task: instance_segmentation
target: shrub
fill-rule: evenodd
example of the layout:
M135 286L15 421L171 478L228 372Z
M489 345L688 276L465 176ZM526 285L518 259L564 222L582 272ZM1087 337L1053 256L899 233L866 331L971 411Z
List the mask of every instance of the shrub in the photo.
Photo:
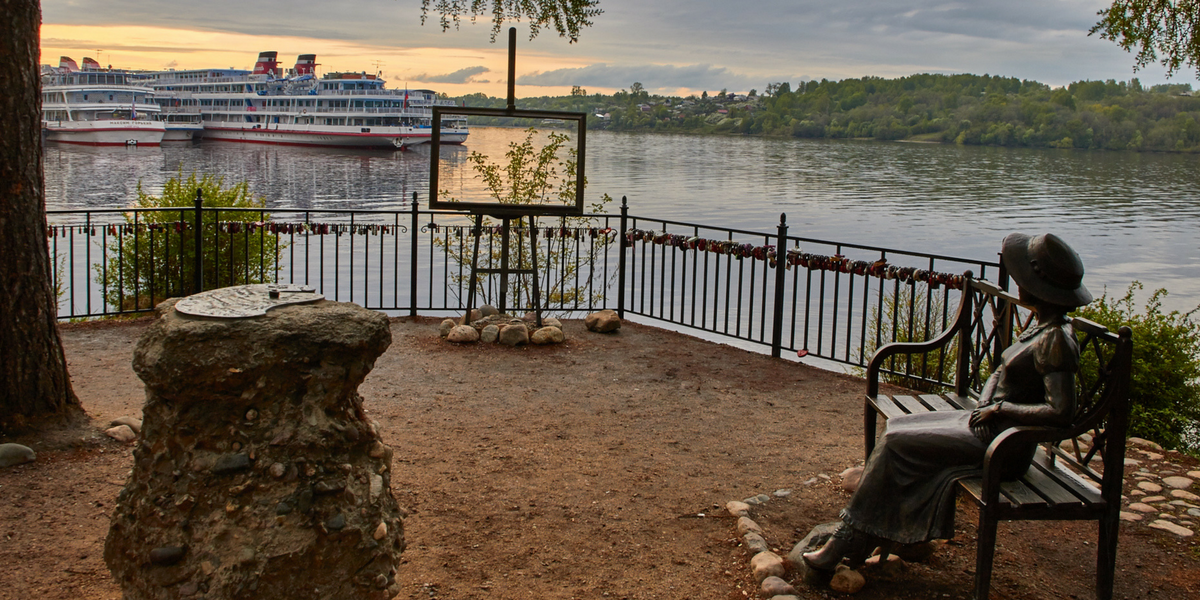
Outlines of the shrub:
M1169 293L1164 289L1155 290L1145 303L1144 312L1139 312L1134 301L1134 293L1143 289L1142 283L1134 281L1122 298L1114 299L1106 294L1091 304L1077 310L1074 314L1101 324L1113 331L1124 325L1130 326L1133 333L1133 361L1131 381L1132 417L1130 431L1133 435L1153 440L1165 446L1195 454L1200 451L1197 427L1200 420L1200 324L1193 318L1200 307L1184 313L1178 311L1162 312L1161 300Z
M182 210L143 211L125 214L126 223L106 243L106 264L95 266L107 303L121 311L147 309L167 298L194 293L194 261L195 253L194 202L199 189L204 202L202 248L203 279L205 289L273 281L280 248L279 237L255 225L268 219L269 215L262 211L217 211L221 208L263 208L265 199L251 195L245 181L226 188L223 178L206 175L199 177L194 173L185 178L181 173L165 182L162 196L155 197L144 192L139 181L134 209L178 208Z

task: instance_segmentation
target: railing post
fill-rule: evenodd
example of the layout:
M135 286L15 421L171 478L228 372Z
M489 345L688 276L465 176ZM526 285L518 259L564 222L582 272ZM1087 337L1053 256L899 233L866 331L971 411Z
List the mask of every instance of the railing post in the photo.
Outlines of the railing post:
M627 197L623 195L622 200L620 222L620 228L618 234L620 242L619 246L620 250L618 265L618 294L617 311L619 319L624 319L625 303L626 274L627 264L626 254L627 240L626 233L628 225L628 212Z
M786 248L788 227L786 223L786 213L781 213L777 236L775 254L775 268L776 272L775 283L773 311L772 358L781 358L783 326L783 316L786 270Z
M417 278L418 268L417 263L418 259L419 209L418 196L417 192L413 192L412 196L411 221L411 244L410 267L410 316L413 317L417 316L417 299L418 287Z
M199 187L196 192L196 197L194 203L194 224L195 232L194 236L193 283L193 293L198 293L204 291L203 268L203 243L202 239L203 231L203 204L202 191Z

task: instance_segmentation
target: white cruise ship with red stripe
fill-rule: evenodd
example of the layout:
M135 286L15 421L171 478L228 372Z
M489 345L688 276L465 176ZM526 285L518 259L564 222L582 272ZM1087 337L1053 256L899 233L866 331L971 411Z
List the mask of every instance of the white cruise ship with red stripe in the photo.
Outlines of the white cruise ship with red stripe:
M94 59L84 57L82 70L70 57L62 56L58 68L44 67L42 75L42 107L43 129L47 141L102 146L141 145L158 146L162 140L165 132L164 124L153 119L159 111L159 105L153 101L154 90L138 83L134 75L125 71L101 67Z
M155 72L146 75L146 84L154 88L156 101L173 114L197 113L204 128L203 139L256 143L347 147L402 148L428 142L431 138L432 106L455 106L453 101L441 99L431 90L395 90L386 88L385 81L376 75L361 73L331 73L316 77L316 55L300 55L293 69L285 73L276 60L277 52L261 52L253 72L231 69L209 69ZM444 143L461 144L467 139L468 131L465 117L448 117L442 123L441 138Z

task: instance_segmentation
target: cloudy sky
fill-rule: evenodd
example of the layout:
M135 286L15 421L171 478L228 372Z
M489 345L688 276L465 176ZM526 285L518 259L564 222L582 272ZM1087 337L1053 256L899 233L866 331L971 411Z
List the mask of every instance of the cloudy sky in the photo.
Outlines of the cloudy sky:
M1057 87L1078 80L1140 78L1144 84L1171 82L1196 84L1196 73L1188 71L1169 79L1157 65L1135 73L1133 56L1087 32L1109 0L841 0L837 2L809 0L599 0L604 11L573 45L549 31L529 42L528 29L518 24L517 96L561 95L577 84L591 92L620 90L636 81L652 92L684 94L703 91L764 89L768 83L870 76L895 77L918 73L985 73L1037 80ZM102 64L131 68L251 68L259 50L275 50L289 67L297 54L316 53L322 70L382 71L392 86L428 87L454 95L476 92L504 96L507 56L504 36L495 44L490 43L490 22L467 23L443 33L435 18L421 26L419 0L292 0L288 2L211 0L185 5L173 0L43 0L42 50L44 63L57 64L58 55L98 57Z

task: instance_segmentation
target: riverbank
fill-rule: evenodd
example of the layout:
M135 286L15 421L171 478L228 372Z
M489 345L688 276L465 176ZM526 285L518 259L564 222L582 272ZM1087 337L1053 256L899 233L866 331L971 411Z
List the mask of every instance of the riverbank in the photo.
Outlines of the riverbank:
M394 452L392 492L408 512L400 599L743 599L757 594L736 524L719 510L730 500L791 489L752 512L772 547L785 553L814 525L834 519L846 499L837 474L861 460L861 380L630 322L616 335L591 334L577 321L566 321L567 342L560 346L511 349L446 344L438 335L438 319L394 319L393 342L361 388L365 406ZM144 392L130 365L133 347L148 321L65 324L62 329L73 384L94 424L57 449L39 448L40 438L23 441L39 450L38 462L0 471L1 598L53 600L118 600L121 594L100 558L110 512L131 463L131 449L99 434L114 417L139 416ZM1037 600L1089 595L1094 581L1094 524L1022 523L1001 528L994 588L1017 598ZM1200 549L1196 542L1137 523L1122 523L1116 597L1180 598L1200 591ZM888 575L870 573L860 599L969 597L974 556L974 516L964 504L955 537L926 564L913 564ZM829 592L800 587L803 600L827 598Z

